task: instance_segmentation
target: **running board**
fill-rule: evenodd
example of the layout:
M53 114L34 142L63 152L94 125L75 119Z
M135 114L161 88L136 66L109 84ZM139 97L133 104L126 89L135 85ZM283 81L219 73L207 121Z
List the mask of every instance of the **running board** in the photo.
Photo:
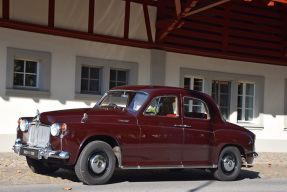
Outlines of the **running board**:
M165 166L167 165L163 166L122 166L119 168L124 169L191 169L202 168L204 169L217 168L217 165L213 165L215 164L211 165L177 165Z

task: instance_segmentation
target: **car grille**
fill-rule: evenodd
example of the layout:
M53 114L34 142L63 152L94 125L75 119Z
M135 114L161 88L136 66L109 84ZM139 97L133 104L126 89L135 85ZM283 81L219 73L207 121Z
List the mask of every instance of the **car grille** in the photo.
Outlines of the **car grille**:
M27 142L29 146L34 147L39 147L43 148L45 147L48 142L49 144L50 138L50 130L49 126L40 124L30 124L29 130L28 133L28 142Z

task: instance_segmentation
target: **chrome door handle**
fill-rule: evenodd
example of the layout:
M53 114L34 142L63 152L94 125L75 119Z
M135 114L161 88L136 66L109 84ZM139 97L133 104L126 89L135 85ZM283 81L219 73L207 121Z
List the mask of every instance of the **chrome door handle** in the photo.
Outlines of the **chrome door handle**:
M191 126L187 125L183 125L184 128L191 128Z
M184 126L180 124L176 124L173 126L178 127L182 127Z

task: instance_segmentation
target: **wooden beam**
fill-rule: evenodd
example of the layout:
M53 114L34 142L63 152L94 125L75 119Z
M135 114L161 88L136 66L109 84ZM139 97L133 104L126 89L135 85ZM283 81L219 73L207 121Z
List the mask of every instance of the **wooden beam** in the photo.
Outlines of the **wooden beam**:
M260 58L256 57L238 55L234 54L226 53L221 53L209 51L204 51L181 47L155 43L151 43L142 41L134 40L127 40L122 38L114 37L103 35L91 34L83 32L76 31L57 28L53 28L45 26L14 21L4 19L0 19L0 27L8 28L17 30L33 32L40 33L48 35L52 35L85 40L92 41L121 45L128 46L143 48L152 49L158 49L173 52L205 56L219 58L237 60L242 61L246 61L262 63L278 65L287 66L286 60Z
M232 0L221 0L219 1L218 1L215 3L210 4L201 8L197 9L186 14L185 17L187 17L195 14L206 10L211 8L222 4L228 2Z
M185 22L180 20L193 8L194 7L195 7L198 1L196 0L189 0L184 9L177 17L176 19L172 19L168 26L167 27L162 29L159 33L157 37L157 41L162 41L170 32L171 31L175 28L180 28L184 23ZM179 3L177 2L174 3L177 4ZM180 5L176 5L178 6ZM178 9L177 7L176 9Z
M157 7L158 5L158 0L157 1L151 0L146 0L147 5L152 6L153 6ZM134 3L143 4L143 0L129 0Z
M181 11L181 1L179 0L174 0L174 5L175 3L174 7L175 5L176 16L178 17L180 15Z
M148 40L148 42L153 42L151 29L149 16L147 4L145 2L143 5L143 9L145 21L146 28Z
M2 18L5 19L9 19L10 4L9 0L2 0Z
M49 0L48 16L48 26L50 27L54 27L55 10L55 0Z
M124 28L124 38L127 39L128 39L129 35L129 30L130 14L130 0L126 0L125 7L125 13Z
M89 12L88 27L88 31L89 33L93 33L94 29L94 20L95 0L89 0Z

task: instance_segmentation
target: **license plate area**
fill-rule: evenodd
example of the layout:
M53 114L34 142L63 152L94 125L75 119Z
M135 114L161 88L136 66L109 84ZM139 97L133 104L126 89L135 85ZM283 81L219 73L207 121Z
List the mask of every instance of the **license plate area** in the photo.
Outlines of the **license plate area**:
M25 148L21 148L20 151L20 155L27 156L35 159L39 159L39 150L37 149Z

